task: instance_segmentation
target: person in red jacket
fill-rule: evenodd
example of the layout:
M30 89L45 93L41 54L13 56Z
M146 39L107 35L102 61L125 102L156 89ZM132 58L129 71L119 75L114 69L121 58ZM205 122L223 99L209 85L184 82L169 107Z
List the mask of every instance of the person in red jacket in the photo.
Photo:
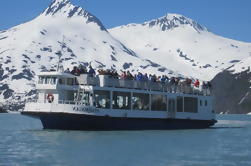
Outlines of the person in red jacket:
M200 83L198 79L194 82L194 86L196 87L199 87Z

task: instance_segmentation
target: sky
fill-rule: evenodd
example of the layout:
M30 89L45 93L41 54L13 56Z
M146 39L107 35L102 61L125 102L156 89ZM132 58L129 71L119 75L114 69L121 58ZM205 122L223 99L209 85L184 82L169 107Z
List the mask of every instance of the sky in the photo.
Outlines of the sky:
M142 23L165 15L168 13L174 13L181 14L196 21L202 25L207 27L211 32L224 37L247 42L251 42L251 0L71 0L72 3L82 7L100 19L101 21L107 29L131 23ZM0 30L5 30L11 27L33 19L49 6L52 0L1 0L0 9Z

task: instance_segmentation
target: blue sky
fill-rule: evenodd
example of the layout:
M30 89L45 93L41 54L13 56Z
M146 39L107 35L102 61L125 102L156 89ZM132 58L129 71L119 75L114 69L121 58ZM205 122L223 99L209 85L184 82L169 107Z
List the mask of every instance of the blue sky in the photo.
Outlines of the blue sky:
M145 21L160 17L168 13L176 13L181 14L194 20L207 27L212 32L225 37L248 42L251 42L251 0L70 0L75 4L84 8L99 18L106 28L109 28L130 23L141 23ZM30 20L34 18L38 15L50 4L52 0L1 0L0 11L0 30L4 30L16 25Z

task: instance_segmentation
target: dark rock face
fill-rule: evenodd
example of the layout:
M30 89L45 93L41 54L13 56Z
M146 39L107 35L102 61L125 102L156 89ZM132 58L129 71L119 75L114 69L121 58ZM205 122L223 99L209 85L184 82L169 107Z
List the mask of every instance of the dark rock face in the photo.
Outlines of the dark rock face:
M131 63L124 63L123 66L124 70L128 69L129 68L134 64Z
M56 0L54 0L49 7L45 12L46 12L46 15L50 14L54 15L56 13L65 6L69 3L71 2L68 0L60 2L62 3L56 4Z
M17 80L22 79L32 80L34 78L34 74L28 69L24 69L22 72L16 75L14 75L12 76L12 80L16 80L15 79Z
M138 57L135 52L129 49L124 45L121 43L120 43L123 48L123 51L127 53L132 56L137 57Z
M6 113L8 112L4 110L3 106L0 105L0 113Z
M142 24L145 25L149 25L149 27L160 26L163 32L164 31L169 30L180 26L181 25L189 25L193 27L197 32L204 31L208 30L204 27L200 25L200 24L181 15L176 15L178 16L174 16L171 18L164 17L154 20L153 20L147 24L147 23Z
M247 71L237 74L232 74L232 73L228 71L224 71L215 76L216 77L212 80L213 88L213 93L215 105L215 110L217 113L224 112L222 113L239 114L245 114L251 112L251 85L250 81L251 77L251 72Z
M0 92L3 92L4 99L7 99L13 95L14 91L12 89L11 90L7 84L6 84L1 85L0 83Z

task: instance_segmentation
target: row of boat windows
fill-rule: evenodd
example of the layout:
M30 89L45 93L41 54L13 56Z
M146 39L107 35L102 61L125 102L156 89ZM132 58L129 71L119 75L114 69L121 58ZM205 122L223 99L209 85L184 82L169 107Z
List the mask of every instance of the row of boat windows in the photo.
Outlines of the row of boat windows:
M95 90L93 96L93 104L96 108L111 109L142 110L163 111L170 110L168 111L173 111L177 110L177 112L198 112L198 99L194 97L178 97L174 99L169 98L168 100L166 95L156 94L151 94L151 95L143 93L138 93L122 92L112 91L114 92L107 91ZM90 105L90 93L86 92L79 95L80 99L78 99L83 101L84 105Z
M64 85L74 85L75 79L71 78L59 78L59 79L56 77L47 77L41 76L40 78L39 76L38 84L49 84L53 85L57 84L57 79L58 81L58 83Z

